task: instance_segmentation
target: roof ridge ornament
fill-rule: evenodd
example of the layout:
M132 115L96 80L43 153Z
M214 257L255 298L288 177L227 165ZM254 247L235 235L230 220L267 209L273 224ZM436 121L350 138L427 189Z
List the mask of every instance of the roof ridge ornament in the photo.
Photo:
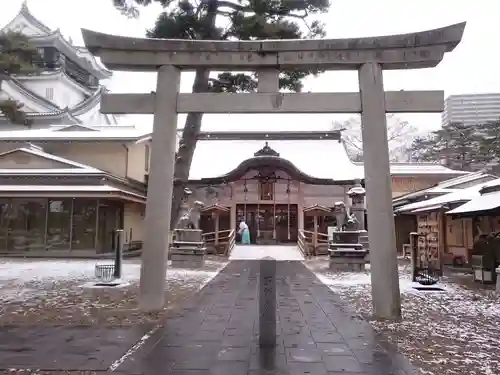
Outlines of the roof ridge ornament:
M268 142L265 142L265 146L256 152L254 154L255 157L263 156L267 156L280 157L280 154L273 149L268 145Z

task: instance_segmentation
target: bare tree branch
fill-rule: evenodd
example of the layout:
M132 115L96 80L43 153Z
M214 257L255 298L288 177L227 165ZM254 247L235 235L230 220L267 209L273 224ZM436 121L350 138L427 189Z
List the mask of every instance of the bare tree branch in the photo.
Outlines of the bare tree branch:
M389 154L392 161L407 161L411 159L409 149L417 134L417 129L405 121L391 114L387 116L387 125ZM361 122L359 117L353 117L342 123L336 122L332 124L332 129L345 129L342 133L342 139L351 158L357 159L362 158L363 150L363 144L361 128Z

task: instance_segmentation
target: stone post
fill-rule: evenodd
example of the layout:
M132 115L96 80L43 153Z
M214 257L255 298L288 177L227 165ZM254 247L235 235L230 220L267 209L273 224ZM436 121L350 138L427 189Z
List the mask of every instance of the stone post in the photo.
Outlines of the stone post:
M265 257L259 261L260 270L259 281L259 347L269 348L276 346L276 310L277 306L276 299L276 260L270 257Z
M214 241L217 246L219 242L219 235L220 219L220 215L219 211L216 211L215 214L215 234L214 233L215 238Z
M124 233L123 229L119 229L115 231L115 250L114 273L114 277L119 280L122 276L123 249L124 241Z
M499 293L500 293L500 266L495 269L496 275L496 292Z
M313 243L314 251L316 251L318 244L318 225L317 214L314 214L313 219L313 227L314 225L313 234Z
M392 202L391 179L388 148L385 98L382 68L379 63L369 62L362 65L358 72L362 109L361 113L365 180L367 203L370 252L373 311L374 316L378 318L397 319L401 317L401 309L394 220Z
M411 256L411 264L410 262L411 276L412 282L416 282L416 269L417 255L418 237L418 233L416 232L410 232L409 236L410 240Z
M161 66L158 71L152 139L151 157L145 220L145 242L142 254L142 260L140 280L140 309L150 311L162 309L164 305L164 299L166 276L167 255L169 243L171 204L176 146L177 118L177 96L180 84L180 71L172 66Z

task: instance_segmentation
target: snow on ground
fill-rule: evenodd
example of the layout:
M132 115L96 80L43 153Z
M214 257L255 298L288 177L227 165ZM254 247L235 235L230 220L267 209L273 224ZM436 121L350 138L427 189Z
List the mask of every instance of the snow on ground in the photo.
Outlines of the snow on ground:
M391 342L416 365L422 368L426 373L436 375L487 375L500 374L500 298L490 289L462 283L460 279L454 276L444 277L438 285L445 291L419 291L414 288L415 284L410 281L409 267L402 265L400 269L400 284L403 318L402 322L392 323L371 321L375 329L386 334ZM338 294L359 314L369 318L371 312L371 276L369 270L362 273L330 272L327 268L328 261L324 259L306 262L308 266L315 272L318 278Z
M80 260L38 260L6 259L0 261L0 324L28 324L49 322L93 324L104 321L108 323L133 323L137 320L150 319L137 313L126 314L136 308L140 268L140 260L124 260L122 281L124 285L120 288L96 288L92 285L98 281L95 276L95 264L112 264L112 261ZM201 288L213 278L226 263L215 260L207 260L202 269L192 269L168 268L166 278L166 300L171 303L187 298Z
M244 260L261 259L265 257L271 257L279 261L301 261L305 259L302 254L298 249L296 245L277 246L267 245L263 246L255 245L236 245L232 251L230 256L230 260Z

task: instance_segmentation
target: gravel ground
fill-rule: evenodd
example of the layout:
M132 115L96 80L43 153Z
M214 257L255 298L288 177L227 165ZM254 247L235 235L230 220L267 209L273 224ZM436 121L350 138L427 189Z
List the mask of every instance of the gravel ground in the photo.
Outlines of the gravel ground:
M140 270L140 264L138 260L125 261L123 267L122 287L95 287L94 268L97 262L86 260L0 260L0 326L13 325L128 325L158 322L165 312L184 300L192 296L204 285L213 278L225 264L222 260L212 259L207 260L204 268L197 270L168 268L165 295L167 302L165 311L149 314L145 314L137 310L138 289Z
M370 321L376 331L385 333L389 341L398 346L399 350L426 373L436 375L500 375L500 299L490 287L482 287L470 282L471 276L455 274L442 278L439 285L444 291L417 291L410 279L409 266L400 265L400 286L402 297L403 321L396 323ZM359 314L370 320L371 304L370 272L356 273L332 273L327 270L327 259L317 259L306 263L320 279L339 295Z

